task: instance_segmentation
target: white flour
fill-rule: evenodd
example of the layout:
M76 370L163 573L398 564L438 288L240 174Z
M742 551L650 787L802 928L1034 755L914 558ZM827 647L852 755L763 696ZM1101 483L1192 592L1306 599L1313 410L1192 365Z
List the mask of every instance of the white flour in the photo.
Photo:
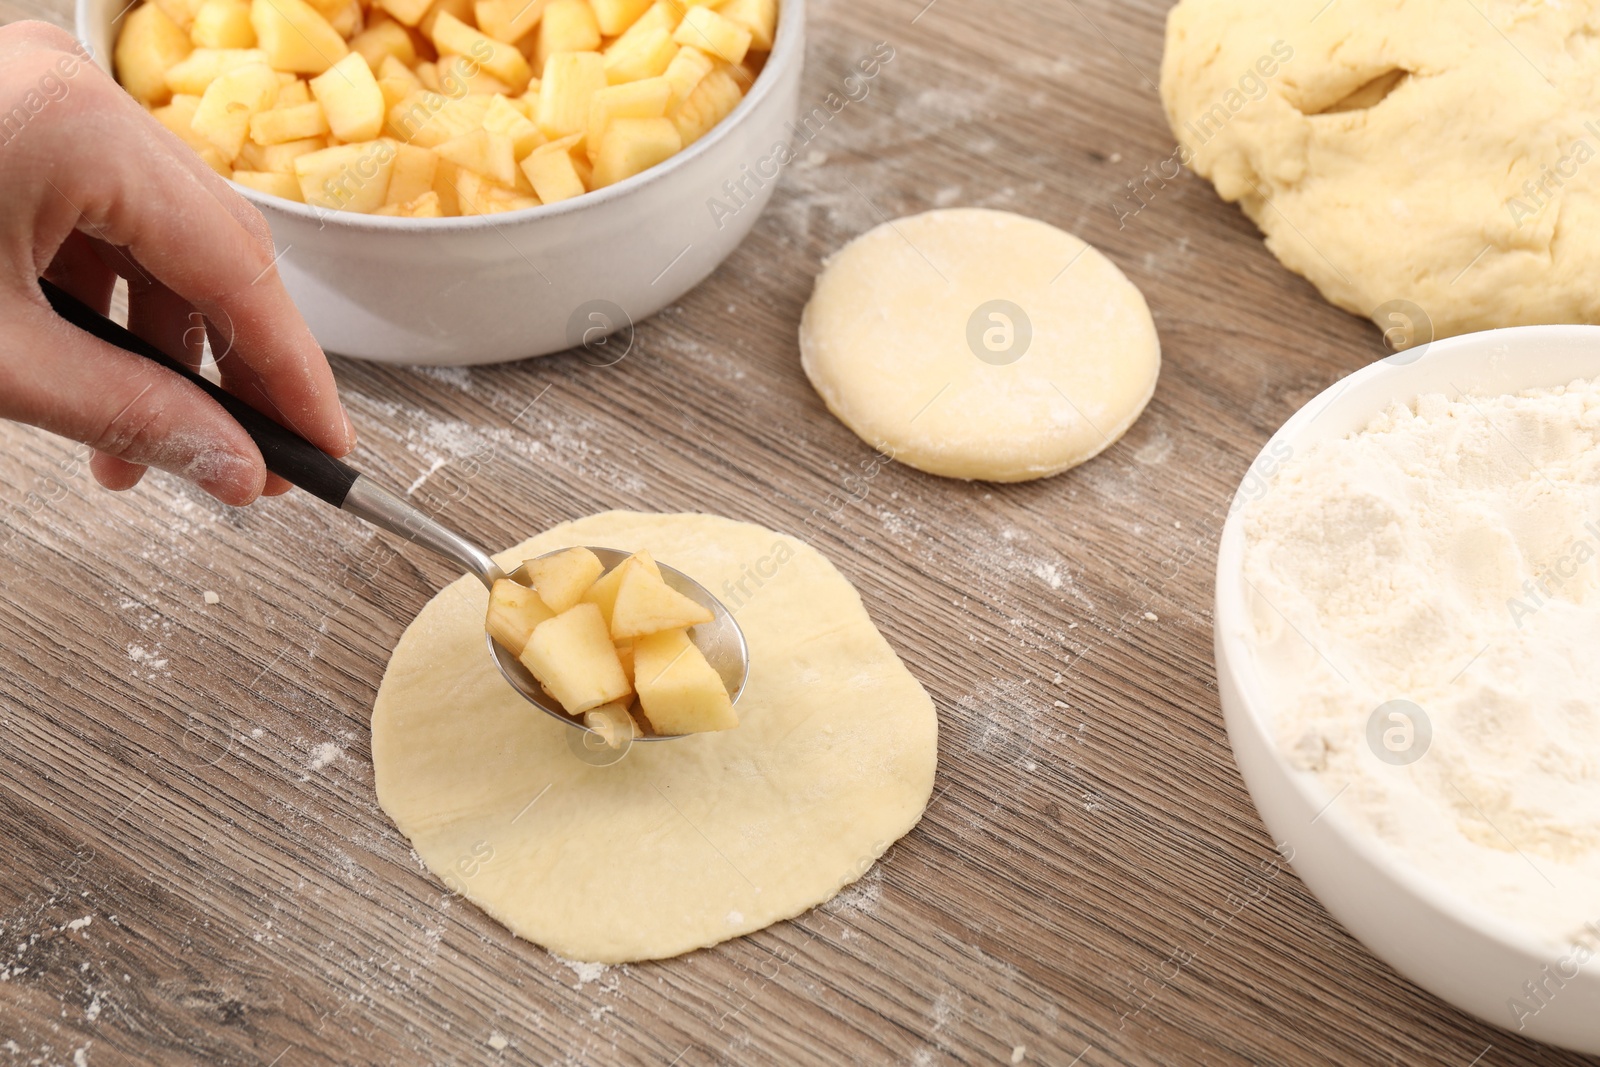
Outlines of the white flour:
M1397 405L1364 432L1313 447L1287 462L1270 488L1244 515L1258 663L1273 708L1279 744L1297 765L1318 774L1337 807L1461 896L1555 943L1600 920L1600 453L1600 385L1581 381L1563 389L1491 398L1421 397L1413 410Z

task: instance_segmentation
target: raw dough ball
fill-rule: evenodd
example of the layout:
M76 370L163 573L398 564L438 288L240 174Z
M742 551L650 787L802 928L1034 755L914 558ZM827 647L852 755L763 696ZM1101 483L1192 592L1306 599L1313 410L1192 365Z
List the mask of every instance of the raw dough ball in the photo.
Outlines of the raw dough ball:
M867 871L878 855L917 823L930 796L936 761L937 718L930 699L874 627L851 584L812 547L758 526L710 516L610 512L559 526L497 557L503 566L561 547L584 545L649 551L703 583L735 611L748 640L752 664L736 730L634 745L612 766L594 766L575 756L568 742L584 736L530 707L507 686L490 661L482 628L488 595L477 580L463 577L431 600L401 638L380 686L371 723L378 800L429 868L511 930L570 959L608 963L668 957L760 929L826 900Z
M1161 91L1169 120L1182 145L1176 155L1140 179L1143 200L1157 202L1183 162L1214 182L1221 197L1238 203L1266 234L1267 245L1286 266L1310 279L1331 302L1399 332L1403 344L1441 336L1495 327L1600 320L1600 164L1591 162L1600 146L1600 126L1590 121L1600 107L1600 4L1587 0L1564 3L1472 4L1441 0L1183 0L1169 15ZM1139 208L1132 196L1120 201L1119 216Z
M1114 264L1079 239L1038 220L991 210L957 209L930 212L884 224L859 237L826 261L801 321L800 345L804 370L830 410L864 441L909 465L941 476L1007 482L1050 476L1090 459L1119 438L1142 411L1154 391L1160 360L1158 338L1144 298Z

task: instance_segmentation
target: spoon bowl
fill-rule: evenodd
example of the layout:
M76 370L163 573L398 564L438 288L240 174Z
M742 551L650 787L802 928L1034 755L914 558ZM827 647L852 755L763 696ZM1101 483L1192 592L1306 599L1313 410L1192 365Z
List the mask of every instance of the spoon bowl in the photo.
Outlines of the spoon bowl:
M662 577L668 586L712 612L712 621L691 627L688 632L691 640L722 679L732 702L737 704L748 677L748 647L741 629L727 608L701 585L676 568L657 562ZM551 697L515 655L499 644L485 631L490 651L505 680L531 704L567 725L587 733L599 735L579 718L569 714ZM609 572L629 557L630 553L612 549L588 546ZM660 735L646 732L634 741L661 741L689 735ZM561 548L534 558L542 559L566 550Z

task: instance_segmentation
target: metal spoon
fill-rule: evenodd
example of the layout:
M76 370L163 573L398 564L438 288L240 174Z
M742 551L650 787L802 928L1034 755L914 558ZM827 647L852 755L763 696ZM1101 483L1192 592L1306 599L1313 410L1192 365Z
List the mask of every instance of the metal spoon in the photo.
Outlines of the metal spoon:
M377 527L446 557L490 587L506 575L482 547L436 521L345 463L326 454L312 444L43 279L39 286L55 311L64 319L107 343L152 360L192 382L219 403L243 427L263 453L268 470L313 495ZM667 585L713 612L713 621L690 628L689 636L722 678L733 702L740 699L748 673L748 647L739 625L725 606L697 582L670 566L657 563ZM512 653L497 644L486 632L489 649L502 675L523 698L547 714L582 732L599 734L563 710ZM591 546L608 571L628 557L626 552ZM646 735L635 740L667 740L670 736Z

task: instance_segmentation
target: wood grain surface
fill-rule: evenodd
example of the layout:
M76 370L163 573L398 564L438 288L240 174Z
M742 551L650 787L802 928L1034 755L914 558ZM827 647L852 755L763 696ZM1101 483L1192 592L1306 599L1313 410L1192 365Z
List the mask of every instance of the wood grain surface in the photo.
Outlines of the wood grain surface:
M426 872L374 801L367 718L389 648L450 571L434 557L386 543L301 493L235 512L165 475L120 495L97 490L74 447L26 427L0 427L0 1064L796 1064L1010 1064L1195 1064L1410 1064L1464 1067L1598 1062L1536 1046L1464 1016L1390 972L1334 923L1277 857L1229 753L1215 691L1210 618L1215 541L1230 495L1265 439L1300 403L1382 352L1375 328L1333 309L1271 258L1250 223L1187 172L1119 223L1124 184L1173 154L1156 93L1166 3L1146 0L824 0L814 5L803 101L817 104L882 40L896 56L791 167L753 235L707 283L637 330L627 358L603 368L569 355L472 371L395 370L336 359L336 371L363 440L356 461L491 545L508 544L547 524L611 507L715 512L803 534L856 582L875 620L938 704L942 741L936 793L922 823L849 892L792 922L672 962L578 969L509 934ZM827 414L797 365L796 323L821 258L882 219L950 204L1003 207L1059 224L1100 246L1146 292L1161 331L1166 364L1152 405L1123 441L1087 466L1048 481L1006 487L954 483L886 464ZM71 19L65 0L0 0L0 18Z

